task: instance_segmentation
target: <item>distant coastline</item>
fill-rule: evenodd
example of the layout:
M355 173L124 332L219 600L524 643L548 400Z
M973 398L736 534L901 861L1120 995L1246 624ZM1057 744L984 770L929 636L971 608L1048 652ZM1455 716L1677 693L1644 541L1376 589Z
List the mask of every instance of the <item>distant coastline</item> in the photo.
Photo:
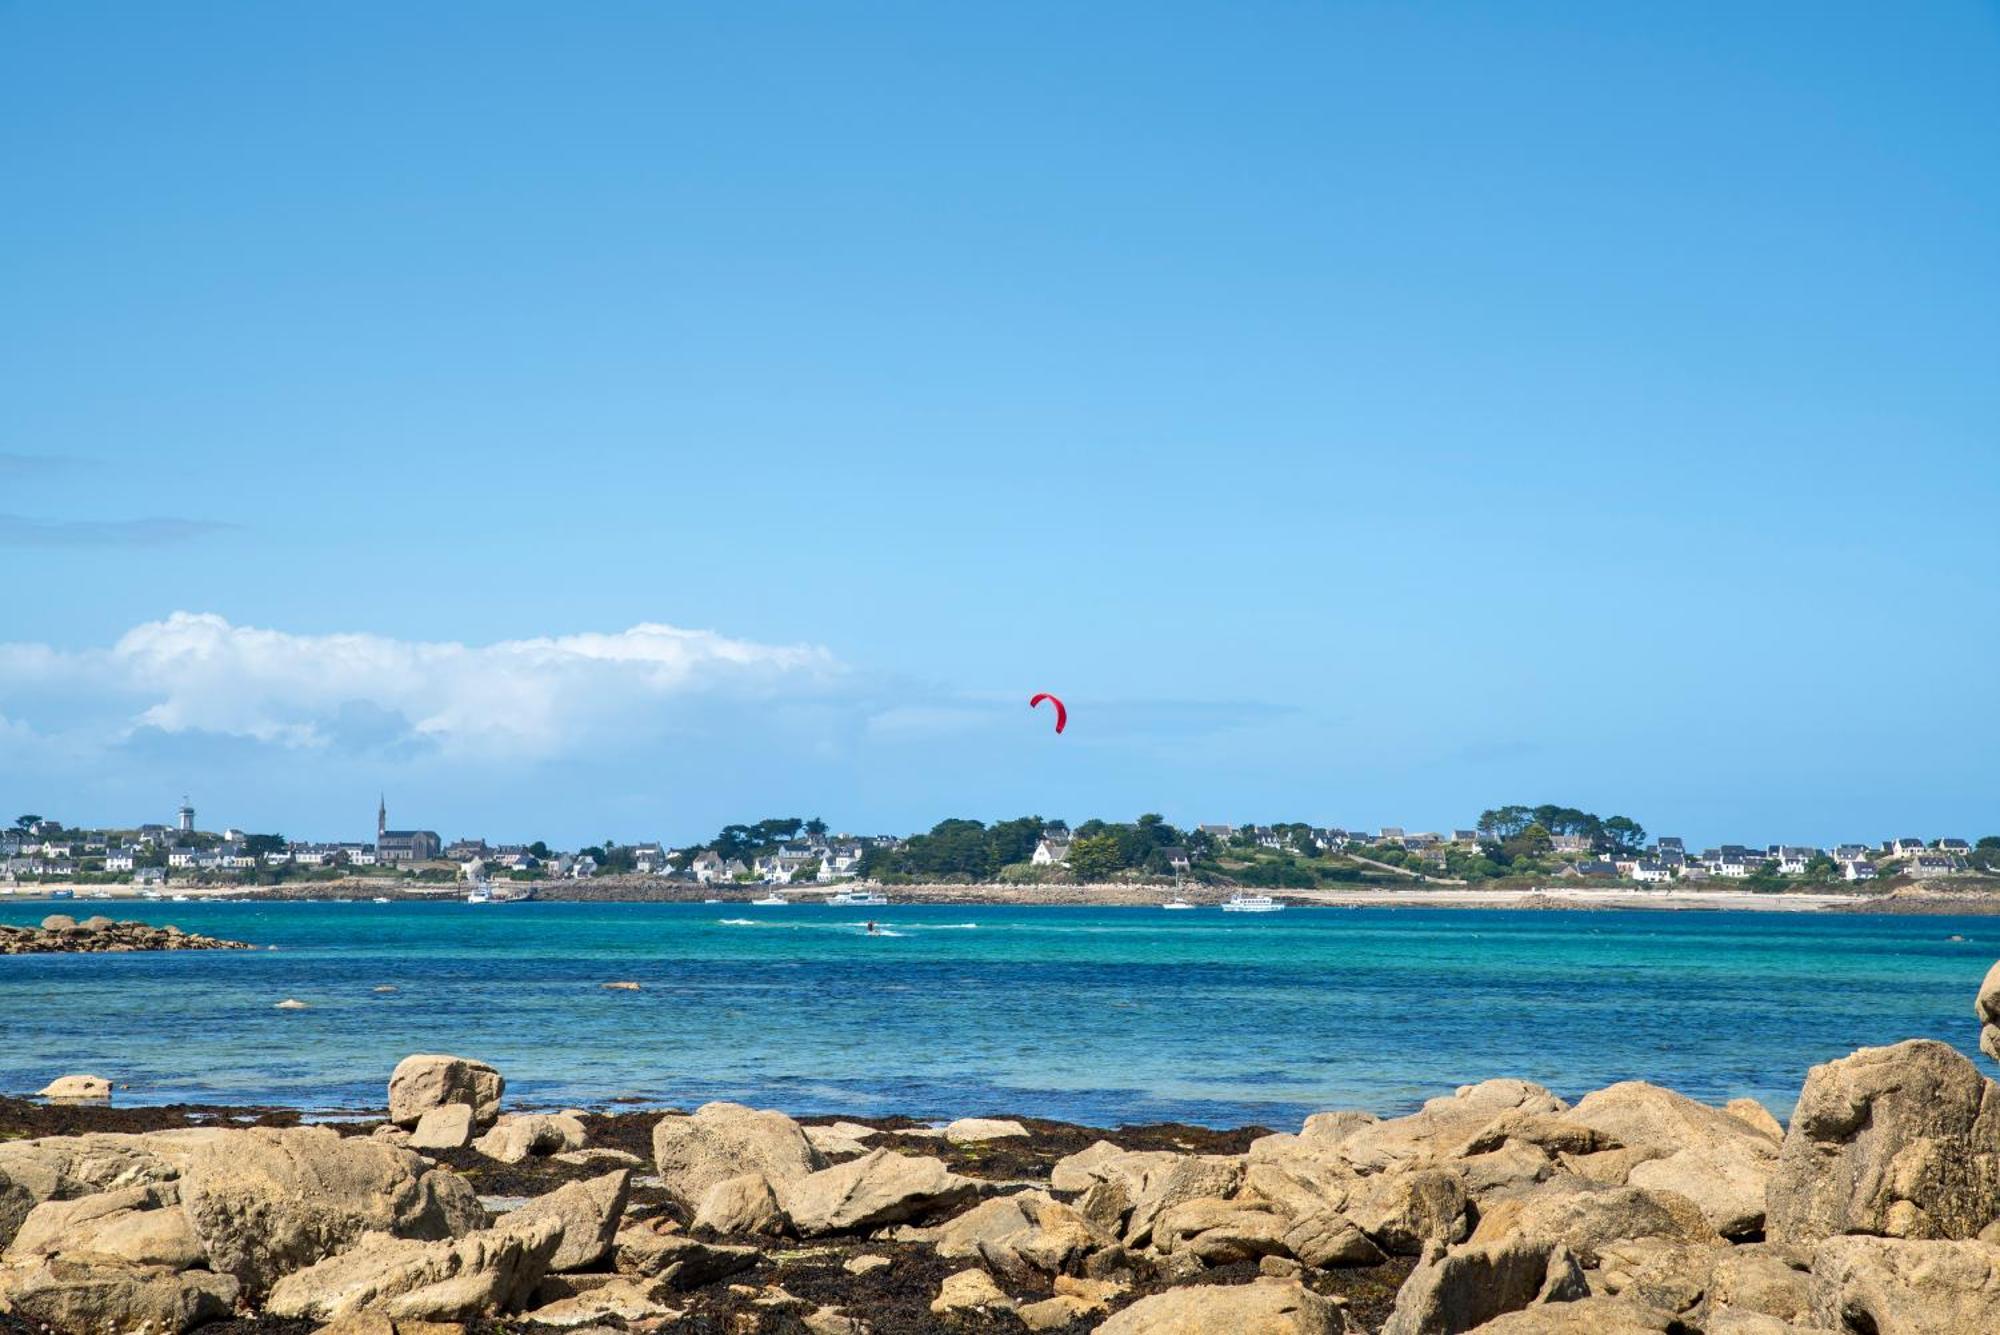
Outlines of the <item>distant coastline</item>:
M1302 908L1370 908L1492 910L1610 910L1793 913L1880 913L1914 915L2000 915L2000 881L1897 886L1882 892L1825 889L1761 892L1704 884L1647 887L1564 884L1515 886L1419 885L1268 891L1279 902ZM394 902L450 902L464 898L464 886L438 885L413 886L407 879L351 877L343 880L263 886L223 885L175 887L175 901L144 895L131 885L51 884L0 887L0 904L51 902L66 905L233 900L284 902L388 899ZM1218 907L1236 888L1122 881L1090 884L928 883L877 887L895 904L991 905L1154 908L1176 895L1202 907ZM576 902L747 904L772 892L768 886L704 886L640 876L519 882L513 886L543 901ZM862 883L846 882L830 887L777 887L794 905L811 906Z

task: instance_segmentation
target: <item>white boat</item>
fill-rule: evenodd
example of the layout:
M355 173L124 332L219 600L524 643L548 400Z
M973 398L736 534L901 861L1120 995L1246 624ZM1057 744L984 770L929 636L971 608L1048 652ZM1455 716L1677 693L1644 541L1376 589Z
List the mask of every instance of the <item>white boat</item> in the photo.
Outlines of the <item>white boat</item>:
M378 904L384 904L392 902L388 897L381 896L373 897L372 902Z
M1175 898L1160 905L1163 910L1194 910L1197 906L1181 897L1177 896Z
M491 888L484 882L476 882L465 896L466 903L474 905L485 905L493 902Z
M779 907L788 906L789 902L782 894L773 893L764 897L749 901L752 906Z
M1266 895L1246 895L1239 893L1234 895L1220 907L1226 912L1272 912L1282 910L1284 906Z
M850 890L833 895L826 901L830 906L853 907L885 907L891 903L886 896L876 890Z

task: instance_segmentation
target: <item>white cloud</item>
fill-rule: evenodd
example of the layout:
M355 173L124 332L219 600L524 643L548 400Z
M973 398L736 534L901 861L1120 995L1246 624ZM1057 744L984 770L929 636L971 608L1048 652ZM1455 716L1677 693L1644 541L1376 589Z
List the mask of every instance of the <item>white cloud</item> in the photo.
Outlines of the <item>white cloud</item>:
M67 652L39 644L0 644L0 681L17 725L24 720L42 733L74 730L79 712L95 715L105 743L147 728L171 734L207 732L309 751L349 745L419 745L452 755L542 759L694 725L705 708L826 696L847 679L846 671L824 647L768 645L650 622L622 631L503 641L487 645L403 640L363 633L312 635L233 625L218 615L178 612L128 631L110 648Z

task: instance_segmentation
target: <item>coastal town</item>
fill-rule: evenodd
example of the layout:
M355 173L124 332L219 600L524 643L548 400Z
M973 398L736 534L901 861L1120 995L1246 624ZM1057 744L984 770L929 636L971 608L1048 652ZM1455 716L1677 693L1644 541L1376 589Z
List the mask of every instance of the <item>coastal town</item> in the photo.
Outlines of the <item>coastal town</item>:
M0 892L29 893L46 886L124 887L151 894L173 887L254 889L354 881L416 894L454 894L468 882L552 885L598 882L704 888L837 886L845 882L1049 885L1153 883L1236 885L1295 890L1386 883L1443 887L1524 881L1648 887L1715 885L1767 891L2000 880L2000 836L1899 836L1833 845L1727 843L1695 849L1674 835L1649 838L1636 822L1556 806L1496 808L1471 827L1432 832L1391 826L1365 830L1302 823L1174 826L1155 814L1122 825L1093 820L1075 826L1031 816L993 824L953 819L913 835L835 833L822 820L776 819L726 827L714 840L680 847L649 839L556 850L543 841L508 843L390 826L386 799L378 799L372 840L302 841L235 828L205 829L185 797L169 823L100 828L27 813L0 831Z

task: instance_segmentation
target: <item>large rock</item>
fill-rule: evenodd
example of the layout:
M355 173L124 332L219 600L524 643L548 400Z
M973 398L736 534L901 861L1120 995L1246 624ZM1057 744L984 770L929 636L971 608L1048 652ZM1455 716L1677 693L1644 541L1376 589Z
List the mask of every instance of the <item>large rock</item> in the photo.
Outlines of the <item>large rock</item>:
M108 1102L112 1096L112 1082L107 1078L85 1074L73 1074L59 1077L39 1091L39 1097L60 1102Z
M444 1054L417 1054L405 1058L395 1067L388 1084L389 1120L401 1126L413 1128L427 1110L456 1102L472 1107L475 1120L483 1125L497 1117L506 1082L498 1070L483 1062Z
M200 1146L189 1157L181 1184L182 1205L215 1269L235 1275L253 1297L283 1277L353 1245L366 1232L383 1232L395 1238L430 1240L457 1237L484 1226L488 1218L465 1180L445 1171L428 1171L416 1154L362 1138L343 1138L328 1128L246 1129Z
M138 1135L101 1133L0 1143L0 1247L4 1247L33 1208L44 1201L73 1199L96 1193L169 1180L178 1176L195 1146L236 1133L219 1129L205 1128Z
M426 1242L371 1233L347 1250L282 1278L272 1289L264 1305L264 1315L332 1321L361 1312L378 1311L396 1320L462 1321L484 1314L517 1311L535 1290L563 1237L562 1223L550 1216L516 1223L507 1222L454 1239Z
M1209 1267L1258 1260L1266 1256L1291 1256L1291 1250L1286 1241L1290 1221L1263 1201L1242 1203L1216 1198L1199 1198L1174 1205L1161 1213L1153 1225L1153 1246L1163 1254L1188 1254Z
M1148 1166L1170 1161L1176 1157L1171 1151L1127 1151L1101 1138L1085 1149L1060 1159L1051 1169L1050 1184L1053 1191L1080 1192L1097 1183L1117 1177L1137 1181L1142 1178Z
M1365 1178L1352 1185L1340 1211L1386 1253L1415 1256L1432 1243L1454 1243L1464 1239L1468 1230L1468 1197L1461 1177L1454 1170L1413 1169Z
M1983 1335L2000 1330L2000 1246L1973 1241L1914 1241L1867 1237L1840 1237L1824 1241L1815 1253L1810 1284L1813 1325L1831 1330L1889 1335Z
M1980 1042L1981 1052L2000 1062L2000 962L1996 962L1984 977L1975 1000L1975 1014L1981 1023Z
M1675 1319L1674 1314L1659 1309L1610 1298L1591 1297L1572 1302L1544 1305L1504 1315L1477 1327L1473 1335L1657 1335L1683 1335L1689 1328Z
M1210 1285L1173 1289L1142 1299L1112 1316L1098 1327L1095 1335L1340 1335L1349 1329L1340 1307L1292 1280L1261 1280L1245 1285Z
M1417 1114L1350 1128L1337 1142L1342 1155L1364 1172L1380 1172L1411 1161L1426 1162L1450 1157L1497 1117L1509 1112L1550 1115L1564 1113L1568 1106L1542 1086L1516 1079L1498 1079L1461 1087L1451 1095L1430 1099Z
M1645 1082L1623 1082L1585 1096L1567 1115L1567 1121L1590 1129L1636 1155L1624 1178L1630 1185L1676 1193L1694 1201L1712 1227L1726 1236L1743 1236L1763 1230L1766 1186L1775 1169L1779 1147L1769 1136L1741 1118ZM1585 1154L1611 1146L1602 1144L1575 1150Z
M654 1284L626 1279L615 1279L605 1284L535 1308L528 1316L539 1326L586 1327L601 1333L611 1329L602 1323L615 1317L622 1323L649 1323L630 1327L634 1329L653 1329L653 1322L664 1322L678 1317L680 1313L661 1299Z
M500 1118L486 1133L472 1142L472 1148L489 1157L506 1163L517 1163L534 1156L547 1156L581 1149L587 1140L582 1121L573 1116L562 1114L518 1114Z
M1398 1292L1395 1307L1380 1335L1458 1335L1504 1315L1541 1303L1567 1301L1586 1296L1589 1290L1573 1255L1563 1245L1521 1233L1490 1241L1473 1240L1453 1249L1432 1246Z
M0 1247L4 1246L33 1208L44 1201L66 1199L123 1186L171 1179L179 1171L143 1149L135 1135L96 1135L0 1142Z
M982 1118L966 1118L953 1121L944 1128L944 1139L953 1144L975 1144L998 1139L1028 1137L1029 1131L1020 1121Z
M205 1266L206 1254L180 1206L178 1183L169 1181L93 1194L72 1200L43 1202L27 1215L8 1250L11 1256L91 1256L137 1266L160 1266L174 1271Z
M568 1184L532 1200L504 1217L509 1226L543 1218L554 1218L563 1229L559 1244L547 1263L548 1271L558 1273L591 1267L610 1253L628 1200L631 1177L629 1170L620 1169L593 1179Z
M1244 1159L1234 1155L1177 1155L1146 1171L1133 1196L1133 1203L1124 1240L1128 1246L1141 1247L1150 1241L1154 1223L1162 1213L1176 1205L1206 1197L1228 1199L1243 1185L1247 1169ZM1116 1167L1115 1159L1102 1166L1108 1169Z
M934 1315L949 1317L1013 1309L1015 1305L983 1270L971 1269L948 1275L941 1284L939 1293L929 1306Z
M124 1335L128 1332L178 1332L231 1316L239 1287L232 1277L199 1270L177 1271L162 1267L131 1267L66 1259L44 1259L0 1272L0 1303L15 1316L60 1332L94 1335Z
M857 1159L795 1179L774 1184L782 1208L796 1230L804 1236L865 1230L914 1219L962 1204L977 1193L977 1183L951 1173L940 1159L908 1156L877 1149Z
M698 1203L691 1222L693 1228L726 1235L778 1235L785 1231L788 1222L769 1181L760 1171L725 1179L711 1186Z
M653 1132L654 1160L665 1191L689 1210L698 1207L708 1190L720 1181L753 1172L762 1173L774 1187L803 1177L824 1167L825 1161L796 1122L781 1113L755 1110L738 1104L718 1102L705 1105L690 1116L663 1116Z
M654 1279L671 1288L687 1290L698 1288L755 1266L763 1254L753 1247L705 1243L674 1232L662 1232L643 1223L625 1227L616 1236L616 1268L620 1273Z
M1811 1068L1767 1193L1769 1237L1802 1245L1849 1232L1912 1239L1973 1239L2000 1215L2000 1087L1981 1075L1971 1061L1941 1042L1915 1040L1888 1047L1864 1048L1846 1058Z
M467 1104L452 1103L437 1106L425 1111L418 1120L406 1143L409 1148L418 1150L463 1148L472 1141L474 1130L474 1110Z
M1596 1265L1599 1246L1619 1239L1658 1238L1706 1247L1721 1246L1722 1240L1691 1202L1673 1195L1631 1187L1609 1186L1571 1177L1552 1180L1519 1197L1506 1198L1489 1203L1470 1239L1474 1243L1491 1243L1512 1237L1528 1237L1548 1246L1559 1245L1574 1253L1584 1265Z

